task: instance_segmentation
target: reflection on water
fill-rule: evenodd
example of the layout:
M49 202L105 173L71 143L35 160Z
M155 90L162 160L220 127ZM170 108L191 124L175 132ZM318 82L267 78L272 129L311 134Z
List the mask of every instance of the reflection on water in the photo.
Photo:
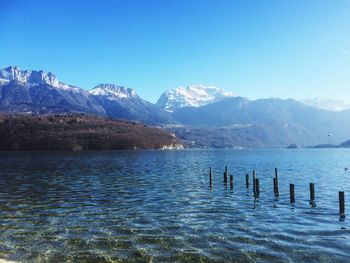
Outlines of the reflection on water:
M261 261L265 262L278 261L346 261L350 250L350 235L349 220L339 221L338 191L344 190L346 205L350 194L350 173L343 168L350 166L350 150L205 150L59 153L0 153L0 258L33 262L112 262L116 261L147 262L184 262ZM245 173L251 174L253 169L257 169L257 176L260 180L260 197L254 201L252 189L245 189ZM225 164L234 176L233 190L223 184L223 171ZM273 192L274 167L279 167L279 199L275 198ZM309 200L309 182L315 182L316 207L311 207ZM291 205L289 201L289 183L295 183L295 204ZM208 168L213 166L213 187L209 187Z

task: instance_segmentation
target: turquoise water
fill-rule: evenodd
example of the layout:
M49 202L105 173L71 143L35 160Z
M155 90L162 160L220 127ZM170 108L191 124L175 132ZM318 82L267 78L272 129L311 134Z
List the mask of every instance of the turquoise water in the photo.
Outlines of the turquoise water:
M338 191L345 191L346 206L349 202L350 190L350 172L345 171L344 167L350 167L350 150L341 149L311 150L203 150L157 151L90 152L68 153L0 153L0 258L29 262L221 262L229 261L250 262L327 262L331 261L346 262L350 253L350 217L339 221ZM245 189L245 172L251 175L254 168L260 181L260 197L255 199L251 188ZM223 172L225 164L234 178L233 190L223 184ZM273 187L274 167L279 167L279 199L274 198ZM315 182L316 208L309 205L309 182ZM291 205L289 199L289 183L295 183L295 204ZM209 187L208 168L213 167L213 188Z

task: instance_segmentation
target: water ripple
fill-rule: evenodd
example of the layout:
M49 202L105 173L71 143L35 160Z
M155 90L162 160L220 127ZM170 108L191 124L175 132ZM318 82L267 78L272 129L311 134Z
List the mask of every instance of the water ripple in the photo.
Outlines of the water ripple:
M349 150L213 150L102 152L64 153L0 153L0 258L32 262L112 262L116 261L143 262L301 262L308 261L318 262L341 261L346 262L350 251L350 227L347 219L339 222L338 207L338 190L350 193L349 175L343 172L350 162ZM255 168L260 181L260 197L255 199L251 188L245 189L245 173L251 174ZM273 196L272 181L275 165L279 168L280 197ZM234 176L234 189L223 184L223 169L226 164ZM309 205L309 182L315 182L316 198L316 208ZM289 201L289 183L295 183L296 203L292 206ZM213 169L213 187L209 188L208 171L210 165Z

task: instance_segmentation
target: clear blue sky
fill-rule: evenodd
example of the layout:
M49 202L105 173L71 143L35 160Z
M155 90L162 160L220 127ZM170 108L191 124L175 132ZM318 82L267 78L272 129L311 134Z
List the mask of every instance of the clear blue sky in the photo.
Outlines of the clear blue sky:
M94 0L84 1L62 0L51 1L29 0L0 0L0 67L16 65L23 69L41 69L55 73L61 81L84 88L89 89L102 82L119 84L134 88L141 97L154 102L164 90L192 84L215 85L239 95L254 99L265 97L299 98L321 96L342 99L350 103L350 0L283 0L273 1L261 0L257 1L213 0Z

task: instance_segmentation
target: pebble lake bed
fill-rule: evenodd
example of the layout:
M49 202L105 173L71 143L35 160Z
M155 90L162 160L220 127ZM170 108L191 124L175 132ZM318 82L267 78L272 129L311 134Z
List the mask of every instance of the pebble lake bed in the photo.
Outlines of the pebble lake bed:
M174 150L150 151L53 152L0 153L0 257L4 259L19 262L204 262L346 262L350 248L350 229L348 218L339 218L338 191L345 191L345 206L350 192L349 172L343 170L350 165L349 149L243 149L239 150ZM255 199L252 189L252 173L254 169L260 181L260 195ZM274 196L273 181L274 167L278 167L279 197ZM315 183L315 208L309 204L309 183ZM233 178L233 188L223 182L225 164ZM290 203L289 184L295 184L295 204ZM212 188L209 183L208 168L212 166ZM247 190L245 174L249 174L249 187Z

